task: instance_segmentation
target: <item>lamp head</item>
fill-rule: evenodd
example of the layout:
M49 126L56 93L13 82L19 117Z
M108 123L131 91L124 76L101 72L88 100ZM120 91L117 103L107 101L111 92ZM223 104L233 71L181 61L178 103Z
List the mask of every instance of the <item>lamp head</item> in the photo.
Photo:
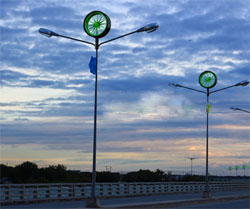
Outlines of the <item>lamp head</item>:
M50 38L50 37L55 36L60 36L58 34L54 32L44 28L40 28L39 31L40 34Z
M177 87L181 87L181 85L173 83L169 83L168 86L176 88Z
M149 33L153 32L158 29L159 25L156 23L152 23L147 25L146 25L143 27L137 30L136 32L145 32Z
M239 109L235 107L230 107L230 109L235 110L235 111Z
M236 86L246 86L250 83L248 82L250 81L244 80L236 84L234 85Z

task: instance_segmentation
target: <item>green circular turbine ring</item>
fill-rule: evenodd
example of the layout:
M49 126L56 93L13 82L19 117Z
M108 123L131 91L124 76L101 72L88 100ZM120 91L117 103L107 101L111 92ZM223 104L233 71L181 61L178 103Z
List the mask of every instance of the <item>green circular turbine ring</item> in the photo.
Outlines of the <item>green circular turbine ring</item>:
M111 23L110 19L107 15L102 12L98 11L92 11L86 16L83 23L83 27L85 31L88 35L96 38L100 38L105 36L109 31L111 27Z
M201 73L199 77L199 82L202 87L207 88L211 88L215 86L217 82L217 77L213 72L209 71L205 71Z

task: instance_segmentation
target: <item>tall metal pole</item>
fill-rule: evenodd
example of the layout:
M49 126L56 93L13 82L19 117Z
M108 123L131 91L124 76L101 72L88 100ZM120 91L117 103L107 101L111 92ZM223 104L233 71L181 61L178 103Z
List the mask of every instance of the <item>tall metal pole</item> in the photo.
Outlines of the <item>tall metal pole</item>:
M207 109L206 107L207 111L206 110L207 114L207 118L206 131L206 192L208 196L209 194L208 179L208 132L209 116L209 105L208 107L209 103L209 88L207 88Z
M192 172L193 162L192 164L193 158L191 158L191 175L192 177Z
M97 37L95 40L96 58L96 65L95 88L95 98L94 115L94 127L93 144L93 160L92 177L92 188L91 195L92 199L95 199L96 197L96 191L95 193L96 185L96 144L97 126L97 90L98 84L97 86L98 78L98 56L99 40Z

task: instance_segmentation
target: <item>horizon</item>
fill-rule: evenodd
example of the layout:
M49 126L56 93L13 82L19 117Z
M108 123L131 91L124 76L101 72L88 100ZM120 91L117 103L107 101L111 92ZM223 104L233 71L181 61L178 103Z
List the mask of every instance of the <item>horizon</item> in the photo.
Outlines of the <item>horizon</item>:
M132 172L138 172L141 170L148 170L152 172L156 172L158 170L162 171L166 174L175 175L185 176L186 175L201 176L205 176L205 171L202 171L192 170L192 175L190 169L188 170L163 170L159 168L155 169L156 170L148 169L142 169L138 168L137 170L114 170L113 171L112 166L103 166L105 167L96 171L99 172L105 172L118 173L122 175ZM238 165L239 167L236 173L236 168L232 166L232 170L226 169L228 170L223 169L217 170L210 169L209 174L209 176L221 176L244 177L250 177L250 175L249 168L243 169L243 165ZM61 164L55 165L40 166L35 163L38 169L47 168L51 166L56 166L61 165L59 166L64 166L67 171L70 171L86 173L92 173L92 170L77 170L68 168L68 167ZM0 164L5 166L14 168L23 164L28 162L33 163L32 161L26 161L16 165L8 165L8 163L4 164Z

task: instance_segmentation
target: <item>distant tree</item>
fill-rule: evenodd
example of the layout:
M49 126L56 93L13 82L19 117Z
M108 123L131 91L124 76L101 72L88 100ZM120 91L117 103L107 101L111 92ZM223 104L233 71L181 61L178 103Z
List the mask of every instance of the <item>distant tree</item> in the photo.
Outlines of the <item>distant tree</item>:
M92 178L92 174L89 172L79 172L68 170L66 173L66 177L65 181L71 183L77 183L81 182L82 183L87 182L91 182Z
M10 172L10 170L12 167L7 166L3 164L0 164L0 178L8 177Z
M66 166L61 164L55 165L51 165L47 167L43 168L38 168L38 166L34 163L28 161L14 167L8 166L1 164L0 166L1 176L1 180L7 180L7 182L16 183L65 183L92 182L92 172L79 172L67 170ZM108 172L97 172L97 182L116 182L120 181L131 182L156 182L167 181L171 178L171 174L165 174L162 170L158 169L155 171L145 170L141 170L134 172L130 172L124 175L122 179L120 173Z
M47 167L43 168L38 168L38 166L34 163L28 161L14 167L8 166L1 164L0 165L1 179L1 183L9 182L12 183L62 183L66 182L69 183L87 182L91 182L92 177L91 179L92 174L89 172L76 172L69 170L67 170L66 166L59 164L55 166L56 165L51 165ZM110 181L113 177L109 179Z
M164 172L158 169L154 172L149 170L140 170L136 172L130 172L124 175L123 180L123 181L130 182L160 182L165 180L165 176Z
M183 175L182 181L189 182L187 181L191 181L198 182L205 181L205 177L204 176L194 175L185 175L184 177Z
M137 172L130 172L124 175L122 180L125 182L137 182Z
M13 167L4 165L5 164L0 164L0 173L1 183L10 182L8 183L13 183L17 181L16 174L17 176L17 172L15 172L15 169Z
M26 183L32 183L37 181L35 180L39 177L39 173L38 166L34 163L28 161L16 166L15 169L17 173L18 177L17 176L19 182Z
M156 179L154 180L161 182L162 181L166 181L166 176L164 172L165 171L163 171L159 169L157 169L155 173L156 173L156 178L155 176Z
M44 179L45 180L49 180L47 181L55 183L58 182L65 182L66 180L66 175L67 171L65 166L60 164L56 165L58 166L50 165L49 167L41 169L40 173L43 175L41 175Z
M165 181L170 182L172 181L172 172L170 171L168 171L166 175L165 173Z
M112 173L108 171L109 172L104 171L106 172L97 172L97 182L118 182L120 179L120 174L118 173Z
M54 168L56 169L57 179L60 181L65 181L66 177L67 170L66 166L59 164Z

